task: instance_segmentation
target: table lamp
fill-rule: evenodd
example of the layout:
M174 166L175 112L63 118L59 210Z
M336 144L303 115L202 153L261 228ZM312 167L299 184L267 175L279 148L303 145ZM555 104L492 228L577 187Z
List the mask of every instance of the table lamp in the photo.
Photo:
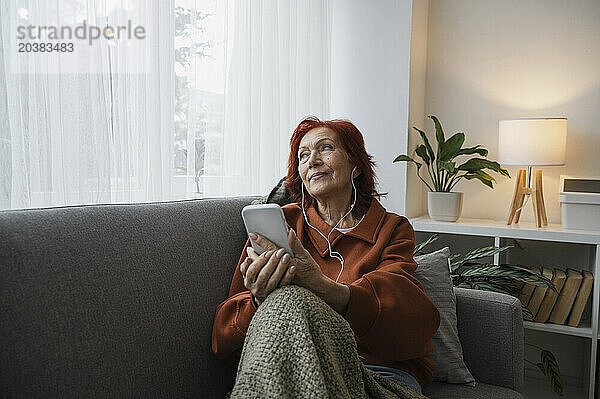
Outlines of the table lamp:
M499 163L504 166L509 165L527 166L527 175L524 169L519 170L515 184L515 188L507 219L506 224L518 223L523 205L524 197L531 195L533 199L534 216L537 227L548 226L543 194L542 175L542 170L536 170L532 188L531 185L532 167L565 165L566 136L567 132L567 118L522 118L520 119L508 119L499 121Z

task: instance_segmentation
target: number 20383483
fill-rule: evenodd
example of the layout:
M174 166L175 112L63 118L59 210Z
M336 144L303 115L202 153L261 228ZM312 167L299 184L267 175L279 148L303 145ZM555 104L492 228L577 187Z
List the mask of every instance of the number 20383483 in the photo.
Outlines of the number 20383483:
M74 43L36 43L18 43L18 53L29 52L74 52Z

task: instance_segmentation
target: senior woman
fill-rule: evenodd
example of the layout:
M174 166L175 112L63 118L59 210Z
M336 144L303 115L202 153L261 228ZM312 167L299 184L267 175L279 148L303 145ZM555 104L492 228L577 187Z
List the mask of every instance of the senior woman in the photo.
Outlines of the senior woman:
M375 189L374 163L365 148L362 134L351 122L342 120L323 121L311 116L300 123L291 136L286 188L295 202L282 207L290 230L288 239L294 254L293 258L262 236L252 235L256 242L268 251L259 256L247 241L234 273L228 299L218 306L213 327L212 349L219 358L232 361L238 360L252 318L268 296L279 287L294 284L311 291L347 321L355 335L358 355L366 367L379 374L405 383L421 393L433 380L432 337L439 327L440 317L438 310L426 295L422 285L412 274L417 267L413 257L415 244L414 231L407 218L387 211L376 198L380 196Z

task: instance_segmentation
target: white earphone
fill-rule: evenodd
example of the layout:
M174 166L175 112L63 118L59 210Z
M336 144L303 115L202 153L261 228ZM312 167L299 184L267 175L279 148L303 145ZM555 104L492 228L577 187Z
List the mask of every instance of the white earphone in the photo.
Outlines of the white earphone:
M316 228L309 223L305 211L303 204L304 204L304 185L302 182L302 199L301 206L305 221L309 227L313 228L316 231L327 241L329 249L329 255L339 260L341 264L341 268L336 280L337 283L343 271L344 261L343 257L340 253L336 251L332 251L331 243L329 239L330 235L337 227L342 220L351 213L356 203L357 197L356 188L354 184L354 178L353 174L356 169L356 165L351 172L351 181L354 195L354 199L352 205L350 209L337 223L330 231L327 237ZM350 230L354 229L357 226L353 226Z

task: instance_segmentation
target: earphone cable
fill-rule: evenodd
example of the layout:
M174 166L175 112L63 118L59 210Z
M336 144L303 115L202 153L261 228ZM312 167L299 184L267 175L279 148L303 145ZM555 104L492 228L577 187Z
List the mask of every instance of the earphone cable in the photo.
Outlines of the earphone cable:
M353 188L354 199L349 211L343 216L329 232L327 237L319 230L310 224L306 215L304 207L304 186L302 182L302 199L301 206L304 218L308 226L312 228L320 234L327 242L330 256L337 259L341 264L341 268L336 280L337 283L343 271L344 265L344 261L343 257L340 253L336 251L332 251L331 243L329 239L330 235L345 217L349 215L352 211L356 203L357 197L357 192L355 187L353 174L356 167L354 167L351 174L351 181ZM353 230L356 226L352 227Z

